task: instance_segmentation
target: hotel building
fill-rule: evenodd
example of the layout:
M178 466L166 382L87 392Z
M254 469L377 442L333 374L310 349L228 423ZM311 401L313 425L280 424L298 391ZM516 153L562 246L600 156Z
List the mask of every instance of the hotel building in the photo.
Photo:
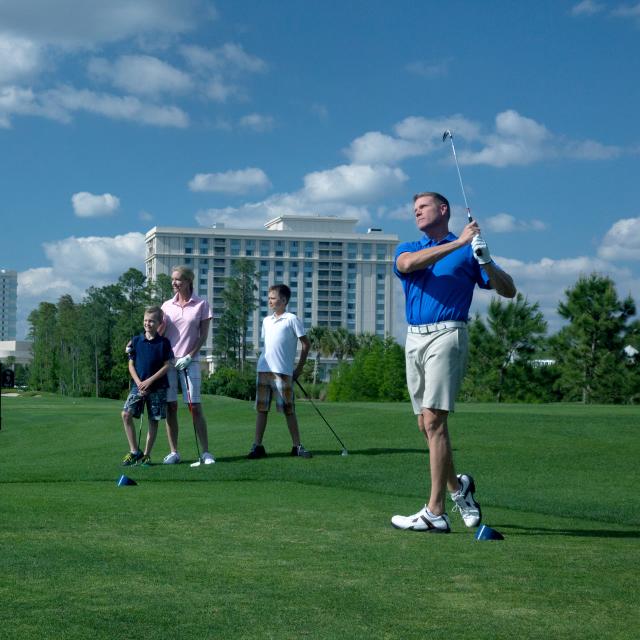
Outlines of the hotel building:
M353 334L372 333L383 336L391 333L394 320L393 287L393 258L398 239L396 235L385 234L379 229L371 229L366 233L355 233L357 219L317 216L283 215L266 223L264 230L234 229L218 224L211 228L154 227L146 233L146 276L154 281L159 274L170 275L173 265L184 264L190 266L196 275L194 289L197 295L208 298L213 314L212 329L214 333L224 309L222 294L234 260L240 258L253 260L258 277L258 306L249 321L249 351L253 356L259 348L261 321L268 312L267 300L268 286L282 282L291 288L292 294L288 309L302 319L307 330L313 326L343 327ZM204 356L212 355L212 334L202 351Z

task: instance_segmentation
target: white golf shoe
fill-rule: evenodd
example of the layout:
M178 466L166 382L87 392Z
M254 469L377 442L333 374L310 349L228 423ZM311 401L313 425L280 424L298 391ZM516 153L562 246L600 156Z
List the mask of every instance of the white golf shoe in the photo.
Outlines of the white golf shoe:
M201 457L202 463L206 465L216 464L215 463L215 459L212 454L208 452L204 452Z
M455 504L453 511L458 511L467 527L474 527L478 526L481 520L481 511L480 506L476 501L474 497L475 485L473 478L465 473L457 476L459 483L459 491L450 494Z
M450 533L450 522L446 512L439 516L433 515L427 508L426 504L418 513L409 516L395 515L391 518L392 526L398 529L408 530L432 533Z
M178 452L172 452L165 456L163 460L163 464L178 464L181 460L181 458Z

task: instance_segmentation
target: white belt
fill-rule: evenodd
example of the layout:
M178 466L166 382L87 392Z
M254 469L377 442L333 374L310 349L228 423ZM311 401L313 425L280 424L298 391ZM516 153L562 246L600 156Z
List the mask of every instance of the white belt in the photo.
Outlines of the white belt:
M444 322L430 323L432 324L410 325L408 327L408 333L419 334L430 334L441 330L453 328L462 328L467 327L467 323L463 321L442 321Z

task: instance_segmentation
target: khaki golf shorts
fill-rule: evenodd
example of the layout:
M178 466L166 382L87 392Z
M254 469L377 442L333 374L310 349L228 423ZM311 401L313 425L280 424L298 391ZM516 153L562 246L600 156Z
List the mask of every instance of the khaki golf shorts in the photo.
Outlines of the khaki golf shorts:
M277 411L286 415L292 415L295 411L295 406L292 376L269 372L259 372L257 375L256 390L256 410L260 412L269 412L272 399L275 396Z
M466 370L468 351L468 332L466 326L457 328L447 328L427 334L408 333L405 348L406 372L408 388L415 415L421 414L423 408L453 411L457 394L459 390Z

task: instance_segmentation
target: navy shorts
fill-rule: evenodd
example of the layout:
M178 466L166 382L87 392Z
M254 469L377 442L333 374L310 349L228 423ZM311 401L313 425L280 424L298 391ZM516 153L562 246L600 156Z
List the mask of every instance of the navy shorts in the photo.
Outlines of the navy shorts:
M166 397L167 393L167 389L160 389L151 392L144 396L141 396L138 389L134 386L131 390L124 404L123 410L135 418L140 418L144 407L146 405L148 418L157 421L166 418L166 410L167 402Z

